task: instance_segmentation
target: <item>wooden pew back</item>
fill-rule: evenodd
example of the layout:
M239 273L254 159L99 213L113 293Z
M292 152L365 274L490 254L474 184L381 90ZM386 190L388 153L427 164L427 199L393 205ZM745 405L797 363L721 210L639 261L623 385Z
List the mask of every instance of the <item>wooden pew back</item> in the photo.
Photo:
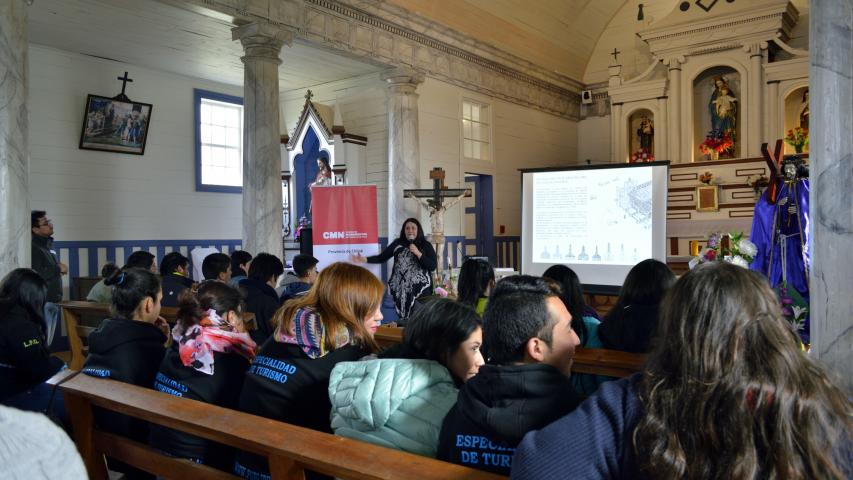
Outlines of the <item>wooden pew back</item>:
M188 399L177 398L160 392L106 379L78 375L60 385L74 429L74 438L92 480L104 480L108 478L104 459L105 455L154 474L169 478L201 478L234 479L238 477L185 460L169 457L143 444L98 430L94 424L93 407L99 407L192 434L268 458L273 479L304 479L305 468L344 479L414 479L437 480L442 479L497 480L503 477L432 459L307 429Z

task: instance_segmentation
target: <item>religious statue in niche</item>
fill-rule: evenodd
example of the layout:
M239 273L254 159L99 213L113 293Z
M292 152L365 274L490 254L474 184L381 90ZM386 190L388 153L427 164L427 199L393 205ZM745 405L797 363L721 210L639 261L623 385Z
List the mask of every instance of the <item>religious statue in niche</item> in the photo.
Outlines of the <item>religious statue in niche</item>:
M308 185L309 193L309 197L313 204L313 198L312 191L315 186L327 186L333 184L332 177L332 172L328 158L320 157L317 160L318 171L314 181ZM311 204L309 204L309 215L311 212Z
M708 107L711 118L712 131L722 137L726 136L730 138L734 145L737 141L736 132L738 105L738 101L724 77L719 76L714 79L714 90L709 101Z
M810 89L806 88L803 93L802 102L799 108L799 125L801 128L808 129L809 127L809 90Z
M640 148L648 152L652 152L652 148L654 135L654 127L653 122L649 117L645 115L641 117L641 121L637 132Z

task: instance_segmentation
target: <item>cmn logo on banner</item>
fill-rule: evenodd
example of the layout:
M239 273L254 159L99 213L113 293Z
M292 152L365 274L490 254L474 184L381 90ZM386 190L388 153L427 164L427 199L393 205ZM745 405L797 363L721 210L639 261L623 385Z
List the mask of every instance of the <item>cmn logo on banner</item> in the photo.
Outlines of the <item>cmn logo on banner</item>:
M313 255L319 260L318 269L338 261L348 261L353 254L359 253L366 256L379 254L376 185L360 185L358 186L313 186L312 194ZM361 264L379 278L381 278L381 264Z

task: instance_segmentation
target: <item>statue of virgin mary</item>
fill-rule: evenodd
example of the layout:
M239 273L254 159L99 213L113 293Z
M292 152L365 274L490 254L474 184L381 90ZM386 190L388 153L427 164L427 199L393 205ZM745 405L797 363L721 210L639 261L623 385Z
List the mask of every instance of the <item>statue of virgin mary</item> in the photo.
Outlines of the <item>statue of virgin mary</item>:
M724 77L719 76L714 79L714 91L711 96L709 102L708 107L711 118L712 131L717 131L728 136L734 141L736 140L736 127L738 106L737 105L738 101Z

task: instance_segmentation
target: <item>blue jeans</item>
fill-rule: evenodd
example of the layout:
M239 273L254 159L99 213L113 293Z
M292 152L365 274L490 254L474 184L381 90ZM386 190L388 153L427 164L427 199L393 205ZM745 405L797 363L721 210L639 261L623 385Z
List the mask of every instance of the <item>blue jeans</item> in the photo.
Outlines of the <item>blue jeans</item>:
M3 400L4 405L22 410L48 414L47 416L65 430L70 432L70 425L68 416L64 406L64 400L62 395L57 387L54 394L54 386L43 382L34 386L28 390Z

